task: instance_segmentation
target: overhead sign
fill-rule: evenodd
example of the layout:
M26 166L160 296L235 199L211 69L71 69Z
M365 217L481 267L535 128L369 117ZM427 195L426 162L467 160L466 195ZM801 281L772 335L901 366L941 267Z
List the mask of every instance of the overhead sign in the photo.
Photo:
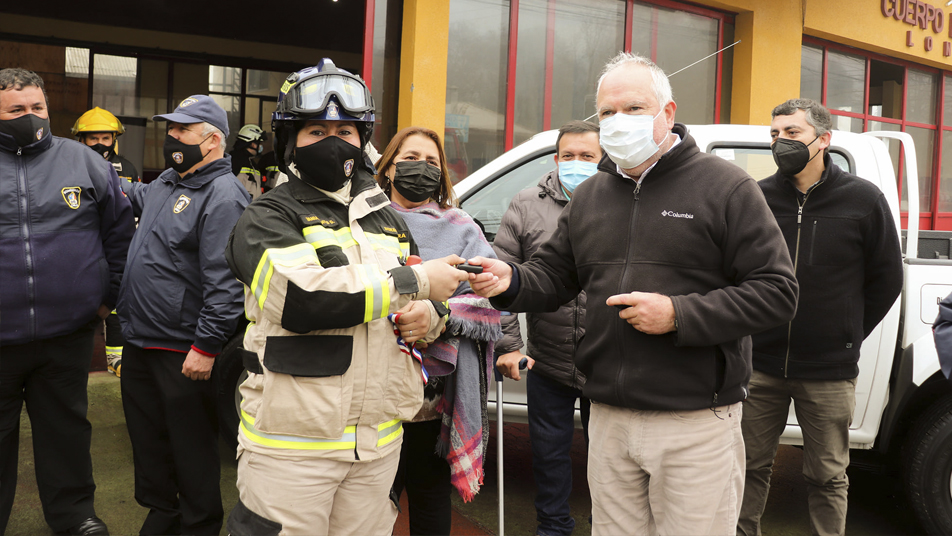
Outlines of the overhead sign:
M945 15L943 9L932 5L922 0L881 0L881 11L884 17L891 18L911 26L917 26L922 30L931 30L932 35L926 35L921 43L926 52L931 52L934 47L934 35L941 35L945 26ZM947 40L942 43L942 55L946 57L952 56L952 41ZM913 39L913 30L906 30L906 47L914 47L918 44ZM952 13L950 13L949 34L949 39L952 39Z

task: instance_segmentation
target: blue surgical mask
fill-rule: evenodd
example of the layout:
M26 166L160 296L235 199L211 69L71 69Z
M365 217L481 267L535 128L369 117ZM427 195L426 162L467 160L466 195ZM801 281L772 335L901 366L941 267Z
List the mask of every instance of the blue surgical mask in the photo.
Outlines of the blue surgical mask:
M593 175L597 172L597 163L578 160L571 160L558 163L558 171L559 179L563 187L570 193L582 182Z

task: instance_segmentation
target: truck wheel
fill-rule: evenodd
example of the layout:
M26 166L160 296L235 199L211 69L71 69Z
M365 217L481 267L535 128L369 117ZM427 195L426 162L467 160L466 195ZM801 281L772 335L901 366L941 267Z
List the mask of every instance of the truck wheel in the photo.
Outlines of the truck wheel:
M936 402L916 422L904 445L902 453L903 473L907 497L922 526L928 534L940 535L952 533L952 397L944 397Z
M238 442L237 438L238 432L240 403L241 399L238 387L247 377L247 372L244 368L239 350L241 349L243 340L243 330L240 330L225 346L217 358L214 370L216 385L220 433L226 444L237 449Z

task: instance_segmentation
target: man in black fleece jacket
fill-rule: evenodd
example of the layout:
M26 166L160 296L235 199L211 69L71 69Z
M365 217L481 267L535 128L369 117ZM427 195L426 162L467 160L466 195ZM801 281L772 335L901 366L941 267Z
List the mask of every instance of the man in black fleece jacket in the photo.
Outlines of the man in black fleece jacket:
M587 379L582 393L592 400L588 474L593 504L593 534L734 534L742 491L745 457L740 429L741 406L751 369L750 334L787 322L794 316L797 291L792 264L778 228L755 182L741 168L700 151L684 125L673 122L676 108L665 73L644 57L623 53L609 62L599 82L596 102L601 125L600 142L610 158L602 158L597 174L580 184L560 216L556 232L527 262L519 265L478 258L469 261L484 266L485 273L471 276L471 286L503 309L531 312L553 311L583 290L587 296L585 335L578 344L576 363Z
M736 534L759 535L773 462L792 399L804 442L803 474L807 484L812 534L824 535L845 534L849 455L849 429L855 404L855 390L861 344L893 306L902 288L903 275L899 239L892 214L883 193L871 183L839 169L828 156L832 125L830 112L816 101L796 98L774 108L771 126L772 150L780 171L759 183L786 240L801 289L797 315L790 323L753 335L753 371L742 422L747 464L745 491Z

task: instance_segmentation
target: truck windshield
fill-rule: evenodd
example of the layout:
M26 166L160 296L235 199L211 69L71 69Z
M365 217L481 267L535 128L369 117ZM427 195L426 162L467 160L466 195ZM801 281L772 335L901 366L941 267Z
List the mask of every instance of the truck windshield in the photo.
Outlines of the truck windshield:
M711 149L711 153L731 162L745 170L750 176L759 181L775 173L777 169L769 146L758 147L717 145ZM850 173L855 173L849 161L841 152L831 151L830 155L834 164Z

